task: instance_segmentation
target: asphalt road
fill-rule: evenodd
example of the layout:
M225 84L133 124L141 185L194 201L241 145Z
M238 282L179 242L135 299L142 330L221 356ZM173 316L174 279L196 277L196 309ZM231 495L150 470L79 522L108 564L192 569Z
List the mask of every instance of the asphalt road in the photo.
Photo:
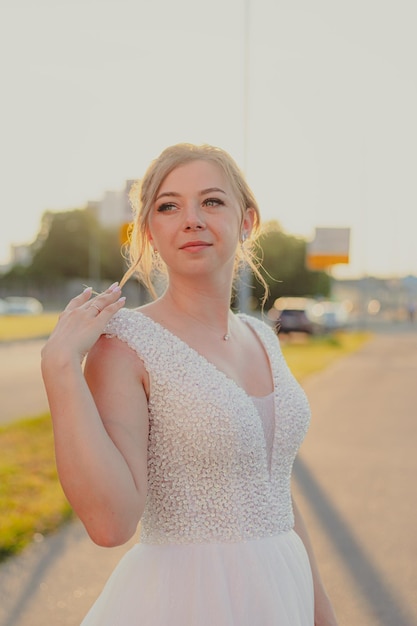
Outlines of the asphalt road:
M40 368L40 353L45 340L30 340L7 343L0 343L0 424L16 420L25 417L32 417L43 413L49 410L45 391L43 386ZM401 323L387 323L375 320L372 324L369 319L356 322L357 328L370 330L382 334L406 334L412 332L417 332L417 324Z
M303 383L312 407L312 424L295 466L294 491L308 526L322 575L339 617L339 626L417 626L417 480L417 455L415 451L417 435L417 332L396 334L380 334L357 353L341 359L324 372L312 376ZM23 555L5 562L0 568L0 626L77 626L118 560L130 545L113 549L100 548L92 544L81 525L77 521L53 536L32 545Z
M40 352L45 340L24 341L0 344L0 424L8 422L25 417L32 417L48 410L48 405L45 391L43 386L40 368Z

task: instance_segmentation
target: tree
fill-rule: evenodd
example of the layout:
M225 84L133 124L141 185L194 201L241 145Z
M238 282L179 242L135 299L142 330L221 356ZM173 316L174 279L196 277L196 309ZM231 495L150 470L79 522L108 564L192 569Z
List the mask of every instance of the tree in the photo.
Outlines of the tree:
M111 229L103 229L92 212L85 209L77 209L72 211L58 212L47 211L43 214L39 232L32 246L32 263L29 267L14 266L2 279L3 285L11 280L22 285L29 283L43 285L50 285L59 283L64 280L76 278L95 280L119 280L125 269L125 262L121 253L117 228Z
M91 213L84 210L75 210L58 213L46 212L43 217L39 234L33 246L34 253L30 271L32 277L42 281L48 281L65 278L86 277L89 273L89 250L91 237L96 238L95 230L98 226L97 221Z
M311 271L306 266L306 243L303 239L284 233L278 222L273 221L266 223L265 228L258 241L261 264L260 271L269 287L270 293L264 309L268 310L276 299L282 296L328 296L330 289L330 277L324 272ZM255 278L253 284L254 288L253 295L260 303L263 296L263 288Z
M94 214L86 209L78 209L70 211L58 212L46 211L42 217L39 233L32 247L33 259L30 267L14 266L0 281L2 287L18 286L23 289L59 286L67 280L76 279L94 286L101 280L113 282L120 279L126 268L126 263L122 255L118 228L104 229L98 222ZM284 233L278 223L273 221L267 223L264 231L259 240L259 255L262 261L261 273L269 286L270 294L265 305L266 310L271 307L276 298L283 296L328 295L330 288L330 277L323 272L314 272L307 269L305 264L306 244L304 240ZM259 306L263 296L263 288L254 278L252 294Z

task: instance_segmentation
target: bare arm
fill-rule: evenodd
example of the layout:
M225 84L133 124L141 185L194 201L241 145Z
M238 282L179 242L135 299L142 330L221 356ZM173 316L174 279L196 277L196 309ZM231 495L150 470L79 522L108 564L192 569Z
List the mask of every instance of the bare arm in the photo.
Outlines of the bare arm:
M317 562L315 558L312 546L304 521L296 504L293 499L293 506L295 522L294 529L302 540L306 549L309 559L313 577L315 610L315 626L337 626L338 623L332 606L325 589L319 573Z
M92 539L98 544L109 546L125 543L134 533L144 508L147 481L146 460L148 424L147 401L144 387L143 366L132 350L118 340L100 336L108 321L124 303L119 301L120 291L108 292L93 299L102 312L90 306L89 294L81 294L68 305L42 352L42 373L53 421L56 457L59 476L67 498L83 522ZM81 364L83 354L89 352L84 373Z

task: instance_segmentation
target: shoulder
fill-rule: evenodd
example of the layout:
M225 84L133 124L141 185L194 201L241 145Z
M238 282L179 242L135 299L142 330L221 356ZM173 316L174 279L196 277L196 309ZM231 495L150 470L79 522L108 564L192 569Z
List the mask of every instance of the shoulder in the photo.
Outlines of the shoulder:
M141 313L139 309L134 309L122 308L113 316L104 329L103 333L107 338L111 338L115 337L126 343L137 352L146 351L150 344L154 341L157 334L157 329L155 324L152 319Z
M146 325L147 318L137 309L122 308L110 319L105 328L103 334L109 337L114 336L121 336L132 333L132 331L136 331Z
M144 315L140 313L139 309L134 309L122 308L111 318L105 327L101 336L96 345L97 352L107 353L118 355L135 355L142 358L142 350L146 353L146 347L149 342L152 335L151 328L152 321Z
M114 332L106 333L102 334L87 355L85 366L85 374L88 381L98 380L104 382L110 386L140 382L145 389L148 387L146 369L143 361L140 355L129 342L122 338L117 331L117 319L114 324L109 324Z
M173 358L175 354L179 353L181 344L173 335L157 322L139 309L127 309L126 308L118 311L109 322L104 329L103 333L106 338L115 338L128 345L142 361L148 373L163 369L166 364L168 359Z
M278 338L276 333L271 325L267 321L262 318L252 315L242 313L238 313L237 316L240 320L247 324L258 334L263 338L273 339L278 343Z
M236 315L240 320L248 325L258 337L261 342L264 346L269 354L270 358L282 359L283 357L281 346L278 335L270 323L266 320L257 316L240 313Z
M135 366L139 361L138 356L130 342L126 340L126 326L123 320L123 315L119 314L123 311L119 311L106 326L103 333L88 353L86 362L91 364L95 367L103 370L108 366L112 368L117 367L118 364L131 365Z

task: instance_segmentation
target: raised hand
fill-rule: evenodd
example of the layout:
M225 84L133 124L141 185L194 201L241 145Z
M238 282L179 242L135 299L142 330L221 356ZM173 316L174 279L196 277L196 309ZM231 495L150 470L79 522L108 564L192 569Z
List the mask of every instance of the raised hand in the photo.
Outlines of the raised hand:
M114 283L106 291L91 298L93 290L89 287L70 301L64 311L60 314L58 322L42 350L42 359L59 359L59 363L75 360L82 362L86 354L102 334L107 323L116 312L124 306L125 298L120 296L121 289L118 283Z

